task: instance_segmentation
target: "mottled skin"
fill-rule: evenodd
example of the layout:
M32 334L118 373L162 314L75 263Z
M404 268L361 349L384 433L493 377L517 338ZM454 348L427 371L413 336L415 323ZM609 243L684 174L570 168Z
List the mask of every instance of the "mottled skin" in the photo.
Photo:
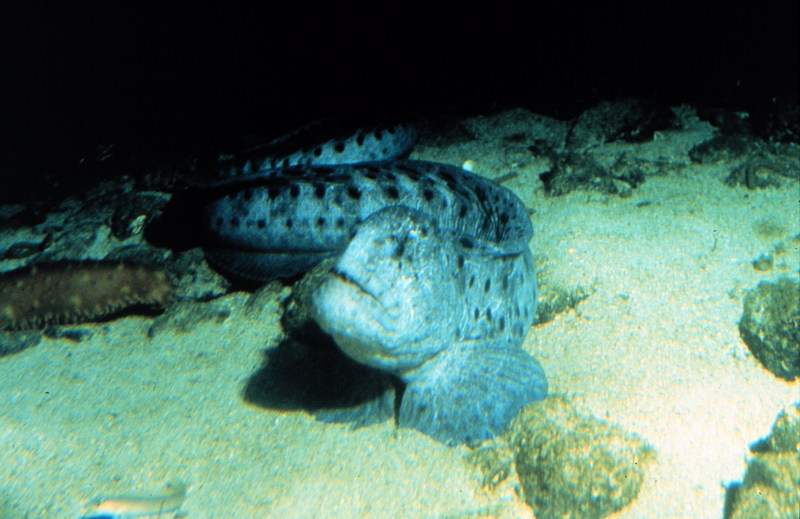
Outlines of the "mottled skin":
M303 166L358 164L384 162L398 159L406 155L415 142L417 137L413 127L401 124L394 124L368 130L360 130L345 138L330 140L304 149L281 155L265 154L257 149L243 156L227 161L220 165L219 172L221 176L245 177L256 174L273 172L283 168Z
M525 249L532 234L531 225L524 206L514 194L484 178L452 166L424 161L397 161L384 164L305 168L287 168L215 188L216 196L205 208L206 225L214 239L204 247L210 262L236 275L260 281L289 276L306 271L324 258L340 254L345 248L354 232L369 216L386 207L404 206L433 216L441 227L460 237L481 240L501 253Z
M314 318L348 356L365 365L397 375L407 385L398 417L401 426L413 427L447 444L487 439L500 432L525 404L544 396L548 387L540 365L519 347L532 321L537 295L529 249L505 256L474 246L466 250L450 232L440 230L428 215L405 207L390 207L371 216L360 228L324 282L312 296Z

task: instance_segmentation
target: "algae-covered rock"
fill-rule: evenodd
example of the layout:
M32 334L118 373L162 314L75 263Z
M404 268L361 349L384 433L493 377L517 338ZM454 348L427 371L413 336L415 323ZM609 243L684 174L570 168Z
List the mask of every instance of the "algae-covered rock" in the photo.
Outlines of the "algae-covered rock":
M467 461L478 468L483 475L482 482L482 486L492 489L497 487L508 479L514 469L514 454L504 441L501 439L493 442L488 442L469 454L466 458Z
M794 452L800 454L800 423L800 403L780 412L773 426L768 442L770 452Z
M516 467L526 500L534 509L537 519L553 519L567 517L574 519L595 519L605 517L623 508L635 499L639 492L645 476L645 465L654 459L654 450L642 439L617 426L577 412L567 399L552 396L541 403L526 408L513 422L508 433L509 443L515 455Z
M739 327L741 336L754 356L771 372L778 377L792 382L800 373L800 282L787 278L783 278L774 283L761 282L757 288L746 295L744 301L744 311Z
M795 519L800 517L800 405L795 405L781 413L776 420L769 438L759 444L764 450L755 454L754 458L750 461L741 486L728 490L735 493L730 512L725 515L726 519Z
M738 491L735 506L729 519L795 519L800 517L800 455L789 453L767 453L758 456L750 462L745 476L742 488Z

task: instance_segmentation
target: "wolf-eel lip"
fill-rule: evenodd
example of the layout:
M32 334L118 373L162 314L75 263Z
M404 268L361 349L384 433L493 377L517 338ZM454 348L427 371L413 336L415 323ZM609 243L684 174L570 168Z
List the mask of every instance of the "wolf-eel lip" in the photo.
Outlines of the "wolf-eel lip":
M360 292L365 295L377 301L377 297L368 290L349 274L337 268L333 268L331 272L333 276L337 278L343 282L354 287Z

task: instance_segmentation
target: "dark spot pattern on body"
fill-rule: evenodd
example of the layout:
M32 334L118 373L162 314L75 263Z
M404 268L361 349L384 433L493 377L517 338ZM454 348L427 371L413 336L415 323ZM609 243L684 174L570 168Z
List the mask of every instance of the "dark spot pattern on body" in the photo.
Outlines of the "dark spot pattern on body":
M348 196L352 199L357 200L361 199L361 193L359 189L355 186L348 186L347 191Z
M419 181L420 177L420 173L415 169L411 167L402 164L395 167L395 170L403 174L411 180L415 182Z
M390 198L396 201L399 197L399 193L398 189L394 186L387 186L384 190L385 194Z
M403 283L431 283L421 294L425 305L418 313L420 327L435 326L434 338L449 347L454 336L457 342L468 340L466 356L472 354L471 346L495 345L504 352L485 355L501 369L529 376L510 378L526 380L543 376L534 366L519 370L521 355L511 351L526 332L529 323L519 315L535 311L535 285L518 276L516 272L533 274L528 250L521 251L519 245L530 233L521 203L503 188L456 167L431 162L394 160L409 151L401 149L413 138L401 126L361 131L341 141L333 140L289 155L296 166L255 177L247 185L228 183L234 193L252 185L255 189L241 193L227 208L222 203L212 219L220 229L217 235L243 241L242 255L276 237L275 253L286 243L298 244L310 262L321 251L334 255L355 251L349 274L357 274L362 267L367 275L362 281L376 282L378 287L393 275ZM482 410L489 400L472 388L455 388L458 399L446 400L453 391L435 379L422 380L440 394L427 403L410 375L402 401L397 424L413 427L449 444L499 433L506 414L534 396L532 383L492 383L501 393L492 392L491 403L502 407L480 424L458 422L457 413L440 413L434 402L465 402ZM443 355L429 361L448 370L463 370L469 376L481 376L470 369L477 363ZM388 259L393 267L377 273L370 269L369 258ZM350 321L340 331L348 341L357 339ZM264 233L235 233L240 222ZM359 256L358 244L377 256ZM323 167L314 159L331 159L335 164ZM330 309L341 308L341 298L333 298ZM515 400L501 396L508 387ZM321 313L317 317L319 324L330 315ZM331 330L337 331L338 323L330 319ZM508 355L509 365L497 360ZM417 287L401 284L413 292ZM272 259L265 253L267 267ZM292 203L307 198L309 203ZM375 242L384 244L381 252ZM492 373L502 373L494 366ZM385 163L382 156L392 157Z

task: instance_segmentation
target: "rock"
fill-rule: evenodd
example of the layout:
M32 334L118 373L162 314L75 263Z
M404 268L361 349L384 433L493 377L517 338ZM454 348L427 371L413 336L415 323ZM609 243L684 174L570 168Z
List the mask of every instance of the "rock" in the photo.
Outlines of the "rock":
M507 433L500 440L484 445L466 458L482 471L484 487L495 488L507 478L513 479L512 468L514 466L527 503L532 506L538 519L599 519L615 513L633 501L639 493L647 467L655 456L653 448L642 439L616 426L578 412L570 401L563 397L553 396L540 403L526 407L512 423Z
M543 284L540 288L537 309L537 324L542 324L552 321L559 314L567 311L571 309L576 309L580 303L587 299L594 292L594 288L587 289L579 286L567 289L549 284Z
M745 296L743 315L739 325L740 334L750 350L763 366L776 376L791 382L800 375L800 282L787 278L783 278L774 283L763 282Z
M800 403L781 412L778 416L767 441L769 450L773 452L793 452L797 453L800 448Z
M800 442L800 405L796 405L778 415L769 438L756 444L754 450L760 449L749 463L742 484L729 487L726 502L731 503L731 508L725 512L725 519L794 519L800 516L800 453L798 449Z
M42 334L40 331L13 331L9 332L0 332L0 358L7 356L12 355L29 348L37 345L41 342Z
M742 487L738 492L733 512L729 519L792 519L800 517L800 458L797 454L781 453L769 453L754 458L749 464Z
M696 146L689 151L689 158L695 163L708 165L712 164L725 163L746 158L762 152L766 149L765 143L759 139L741 134L734 135L720 135L702 143Z
M556 154L552 159L552 168L539 176L544 185L545 193L549 196L562 196L575 190L594 191L609 194L617 194L619 191L614 182L614 178L608 169L604 167L597 161L588 155L569 153L565 154Z
M668 116L667 111L660 107L644 101L629 99L602 102L585 111L577 117L573 126L567 138L567 147L572 150L585 150L609 142L617 140L625 140L633 142L641 142L651 138L655 130L667 127Z
M282 327L287 336L293 337L303 341L320 342L324 334L313 320L310 314L311 304L311 296L315 289L320 285L327 274L335 263L336 258L329 258L321 262L301 278L292 288L291 297L284 301L285 311L281 320Z
M155 214L166 204L166 197L151 193L132 193L123 195L119 195L113 206L114 211L109 221L113 236L121 241L141 232L146 224L150 222Z
M231 315L232 311L226 299L231 299L234 295L227 298L221 298L207 303L187 301L178 302L169 307L165 313L154 320L148 331L148 337L152 339L166 331L170 331L174 333L187 333L193 330L201 324L207 322L221 324Z

